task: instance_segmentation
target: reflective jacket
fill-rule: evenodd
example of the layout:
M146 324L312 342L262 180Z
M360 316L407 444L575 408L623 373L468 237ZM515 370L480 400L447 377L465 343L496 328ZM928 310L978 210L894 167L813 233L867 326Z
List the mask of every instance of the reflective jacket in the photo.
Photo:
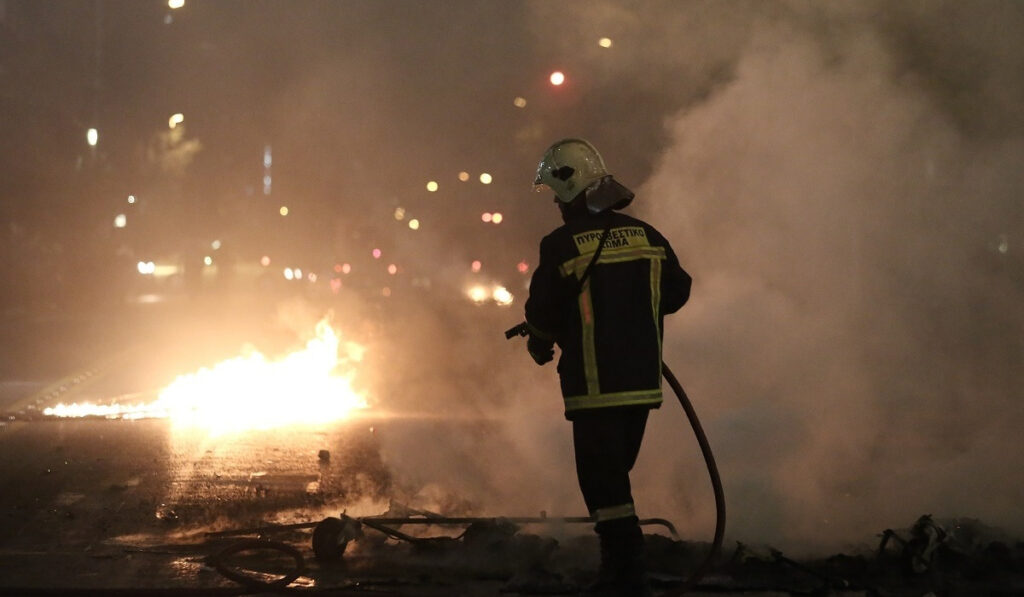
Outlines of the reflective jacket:
M587 409L630 406L657 408L661 403L661 360L664 315L679 310L689 298L691 278L683 269L666 239L648 223L618 212L610 211L569 221L541 241L539 264L532 277L529 297L525 306L527 324L532 334L555 341L562 350L558 368L567 419ZM609 234L596 262L581 286L579 282L593 257L608 222L611 217Z

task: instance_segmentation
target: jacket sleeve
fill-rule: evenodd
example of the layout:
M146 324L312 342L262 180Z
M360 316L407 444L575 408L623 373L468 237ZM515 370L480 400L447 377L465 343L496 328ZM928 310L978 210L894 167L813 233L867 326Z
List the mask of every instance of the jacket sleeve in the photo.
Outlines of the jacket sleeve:
M677 312L688 300L692 282L692 278L681 266L672 248L666 242L666 261L662 270L661 307L663 315Z
M531 278L528 298L525 305L525 313L527 324L531 334L546 340L556 340L563 334L568 305L566 292L567 280L560 275L556 252L552 240L548 235L541 242L539 263Z

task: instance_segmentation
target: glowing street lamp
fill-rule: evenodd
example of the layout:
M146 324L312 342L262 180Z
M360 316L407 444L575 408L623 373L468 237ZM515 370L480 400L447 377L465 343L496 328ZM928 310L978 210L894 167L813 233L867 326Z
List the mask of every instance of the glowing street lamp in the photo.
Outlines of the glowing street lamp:
M565 76L563 72L559 71L553 71L550 76L549 79L552 85L558 86L562 85L565 81Z
M185 3L185 0L168 0L167 4L170 9L178 9L183 7Z
M96 146L98 142L98 133L97 129L93 128L89 128L86 137L88 145L92 147Z

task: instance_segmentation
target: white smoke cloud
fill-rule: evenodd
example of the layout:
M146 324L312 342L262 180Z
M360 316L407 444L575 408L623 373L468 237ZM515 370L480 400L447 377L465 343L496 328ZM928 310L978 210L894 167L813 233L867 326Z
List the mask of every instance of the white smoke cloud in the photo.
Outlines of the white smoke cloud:
M1024 528L1018 505L1024 489L1015 471L1024 465L1015 437L1024 417L1019 408L1023 293L1019 278L1020 252L1008 238L1020 239L1018 198L1024 149L1021 135L973 135L924 78L907 71L904 59L878 30L847 14L834 14L826 37L808 9L801 17L762 23L738 60L731 81L702 103L686 108L667 122L670 144L640 192L648 217L671 241L695 280L692 302L666 325L665 357L689 390L717 451L730 509L730 536L808 551L870 540L872 532L907 524L919 515L973 516L1018 532ZM642 455L636 481L639 506L692 515L683 527L709 536L714 511L695 445L677 442L685 423L674 404L653 420L645 453L687 452L680 461Z

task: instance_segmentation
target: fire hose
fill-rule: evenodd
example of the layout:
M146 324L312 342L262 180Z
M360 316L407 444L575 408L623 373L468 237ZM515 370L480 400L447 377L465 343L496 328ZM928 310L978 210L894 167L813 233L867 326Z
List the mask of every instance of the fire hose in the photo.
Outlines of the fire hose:
M714 537L711 548L703 561L680 587L666 595L676 597L692 590L710 569L721 550L724 537L726 517L726 508L722 483L710 445L696 412L682 386L669 367L662 361L662 374L677 397L684 410L698 442L709 473L714 495L716 508L716 523ZM506 340L516 336L525 336L530 333L525 321L505 332Z

